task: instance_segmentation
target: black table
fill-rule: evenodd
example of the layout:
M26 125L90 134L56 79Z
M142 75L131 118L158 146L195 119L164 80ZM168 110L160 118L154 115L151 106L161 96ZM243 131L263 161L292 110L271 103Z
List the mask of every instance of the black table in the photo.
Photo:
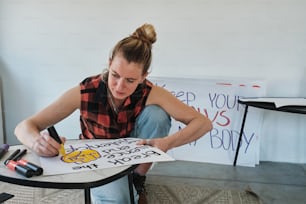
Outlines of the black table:
M16 145L14 146L10 146L9 151L0 161L0 181L20 185L34 187L48 188L63 189L84 189L85 204L91 204L90 189L91 188L99 186L104 185L111 182L128 175L130 198L131 203L134 203L133 183L132 178L132 171L139 165L130 165L113 168L100 169L96 170L86 171L75 173L55 175L45 176L35 176L28 178L18 174L14 171L10 170L4 165L4 161L14 150L19 149L23 149L27 147L20 145ZM28 152L23 158L31 162L40 165L39 158L35 153L34 155L29 149ZM64 144L69 144L69 142L77 142L83 140L77 140L69 141L69 140Z
M257 108L265 109L269 110L285 112L301 114L306 114L306 99L304 98L270 98L264 97L266 98L244 98L238 99L238 103L243 104L245 105L245 109L243 117L242 122L241 128L238 141L235 157L233 165L236 166L236 164L239 152L240 146L241 141L244 129L246 118L248 112L248 108L249 106ZM284 102L285 100L285 105L279 106L276 105L276 101Z

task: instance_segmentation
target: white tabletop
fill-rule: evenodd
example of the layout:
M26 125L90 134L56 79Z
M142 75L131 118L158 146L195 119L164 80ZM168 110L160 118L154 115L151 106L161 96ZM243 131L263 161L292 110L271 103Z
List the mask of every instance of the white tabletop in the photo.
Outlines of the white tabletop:
M44 175L27 178L9 169L4 165L4 161L17 149L23 149L27 147L20 145L16 145L14 146L10 146L9 151L5 155L0 161L0 180L11 183L29 186L51 188L80 188L78 189L93 187L108 183L116 179L126 175L132 170L137 167L135 165L129 165L112 168L101 169L85 171L74 173L56 175L44 176ZM28 149L27 154L22 158L28 161L35 164L40 165L39 157ZM67 140L65 144L76 143L81 140Z

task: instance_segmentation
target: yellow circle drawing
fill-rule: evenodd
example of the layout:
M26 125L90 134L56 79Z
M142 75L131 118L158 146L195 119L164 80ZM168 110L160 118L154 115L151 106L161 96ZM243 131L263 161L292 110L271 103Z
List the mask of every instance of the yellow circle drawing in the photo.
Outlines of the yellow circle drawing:
M101 157L101 155L95 150L90 149L87 149L83 150L77 150L70 153L65 154L67 155L62 156L61 160L67 163L75 163L79 164L86 163L93 161Z

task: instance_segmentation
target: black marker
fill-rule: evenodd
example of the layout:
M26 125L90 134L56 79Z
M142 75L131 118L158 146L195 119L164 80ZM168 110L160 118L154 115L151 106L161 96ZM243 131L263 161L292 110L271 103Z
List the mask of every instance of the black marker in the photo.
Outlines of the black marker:
M33 171L33 175L38 176L42 174L43 172L43 168L37 165L27 161L28 160L20 159L22 160L18 160L17 163L18 164L22 165L23 166L27 167Z
M0 159L6 154L9 148L9 145L7 144L2 144L2 146L0 148Z
M60 144L61 144L61 148L59 150L60 154L63 156L66 154L65 151L64 145L61 140L55 128L53 127L55 126L52 126L46 129L48 130L50 136Z
M12 160L9 160L6 165L8 168L28 178L33 176L34 174L34 172L29 168L25 166L20 165L16 162Z
M9 161L13 159L20 151L20 149L15 150L5 161L4 164L7 165Z
M27 150L27 149L23 149L23 150L19 152L16 156L13 156L15 157L10 160L17 161L19 160L26 154Z
M50 136L60 144L62 144L62 142L55 128L53 127L55 126L52 126L46 129L48 130Z

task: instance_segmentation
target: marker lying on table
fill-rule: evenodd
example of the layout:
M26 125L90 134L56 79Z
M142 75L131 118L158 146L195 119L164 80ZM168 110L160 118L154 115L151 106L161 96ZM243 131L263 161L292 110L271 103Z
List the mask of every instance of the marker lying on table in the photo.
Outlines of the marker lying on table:
M14 159L15 156L18 155L19 151L20 153L20 149L18 149L14 151L4 162L5 165L7 165L10 160Z
M22 160L18 160L17 163L30 169L33 171L33 175L38 176L42 174L43 172L43 168L37 165L27 161L28 160L20 159Z
M42 174L43 173L43 169L40 167L23 159L20 159L26 154L27 150L28 149L23 149L21 152L20 149L18 149L14 152L13 152L5 162L6 167L28 178L34 176L32 175L38 176Z
M55 126L52 126L46 129L48 130L50 136L60 144L61 144L61 147L59 151L62 156L66 155L66 154L65 150L64 145L61 140L58 134L57 133L57 132L54 127Z
M8 168L28 178L33 176L34 175L34 171L27 167L22 165L19 165L16 161L10 160L9 160L6 165Z
M20 160L27 152L27 149L24 149L21 151L12 158L11 159L11 160L16 161Z

